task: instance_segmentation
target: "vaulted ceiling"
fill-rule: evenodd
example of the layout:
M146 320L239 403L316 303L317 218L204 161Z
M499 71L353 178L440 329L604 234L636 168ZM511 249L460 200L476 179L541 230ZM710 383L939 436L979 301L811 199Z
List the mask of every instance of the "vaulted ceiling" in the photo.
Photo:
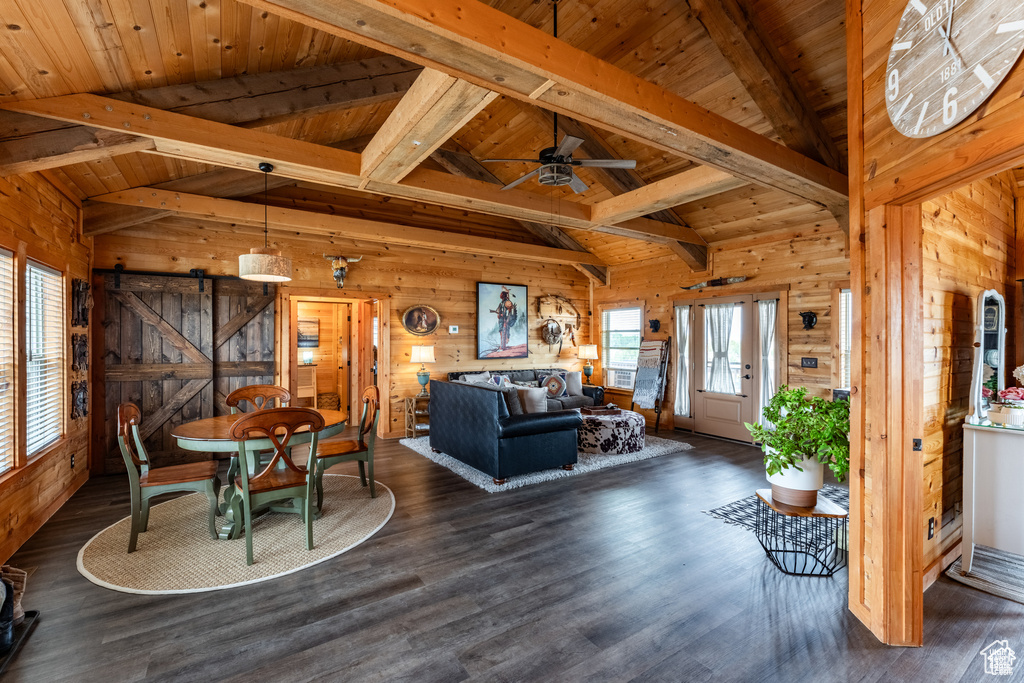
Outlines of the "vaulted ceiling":
M134 225L174 225L183 220L238 220L236 202L213 204L188 199L198 195L262 202L263 176L255 169L258 158L275 160L271 205L330 215L331 221L307 221L299 214L281 219L315 231L345 233L347 216L383 226L402 225L579 252L591 275L600 279L602 267L677 253L681 267L703 270L702 254L711 249L842 228L846 140L844 2L836 0L560 0L558 36L568 49L514 22L500 27L503 52L538 44L536 63L523 68L509 58L508 77L482 75L491 37L460 36L465 53L407 43L425 20L409 21L410 33L386 44L407 25L384 18L333 28L331 16L302 16L309 7L326 6L342 18L376 10L377 0L104 0L9 0L0 13L0 174L47 168L88 201L86 231L103 232ZM576 169L589 189L582 194L529 181L505 193L497 188L534 168L523 163L479 164L483 158L530 158L553 142L551 108L562 109L560 131L587 139L575 156L637 159L636 171ZM642 92L639 103L603 92L609 111L557 99L606 63L654 86L607 77L593 84L594 92L621 86ZM550 1L494 0L485 4L547 35L553 30ZM672 127L651 114L649 131L630 129L631 106L657 100ZM514 89L543 69L552 76L531 100ZM428 25L426 37L450 40L459 27ZM583 54L602 61L577 64L578 79L562 60ZM413 10L420 0L397 0L386 4ZM685 110L674 95L710 111ZM487 13L484 22L467 30L497 25ZM765 139L800 152L760 144ZM66 97L86 92L103 98Z

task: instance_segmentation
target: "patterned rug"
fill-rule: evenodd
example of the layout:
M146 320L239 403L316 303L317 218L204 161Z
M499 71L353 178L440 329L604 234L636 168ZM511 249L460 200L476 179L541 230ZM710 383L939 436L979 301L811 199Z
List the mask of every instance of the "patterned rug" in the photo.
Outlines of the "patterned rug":
M1014 554L980 545L975 546L971 572L966 575L962 573L962 557L956 560L945 572L948 577L961 583L994 595L1024 604L1024 557Z
M208 531L208 503L205 495L197 493L179 497L151 507L148 531L139 534L136 552L127 553L131 519L127 517L97 534L79 552L77 564L80 573L95 584L122 592L144 594L165 594L199 592L223 589L264 581L301 570L346 552L374 535L390 519L395 507L395 495L385 486L376 482L377 498L373 499L356 476L327 474L324 478L324 500L322 516L313 523L314 550L306 551L304 526L299 515L271 512L253 520L254 565L246 565L245 539L211 540Z
M706 510L702 512L727 523L753 531L755 527L756 515L756 503L757 499L756 494L711 510ZM820 490L819 494L836 503L845 509L849 510L849 488L828 484ZM765 488L769 486L766 481Z
M500 492L561 478L571 477L622 464L658 457L694 448L689 444L647 435L644 448L640 452L615 455L578 454L578 461L573 470L552 469L508 478L505 484L499 486L494 484L492 477L481 472L444 453L435 453L431 450L428 437L411 438L402 439L400 443L417 453L448 469L480 488L490 493Z

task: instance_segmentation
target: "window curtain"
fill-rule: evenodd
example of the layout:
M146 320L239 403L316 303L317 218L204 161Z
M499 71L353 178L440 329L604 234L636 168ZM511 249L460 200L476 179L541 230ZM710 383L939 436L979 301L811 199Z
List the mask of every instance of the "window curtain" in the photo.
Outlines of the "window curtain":
M690 362L689 336L690 332L690 305L685 305L675 306L677 351L675 400L674 415L684 417L691 417L690 392L690 380L689 376Z
M707 336L713 355L710 368L706 382L706 390L710 392L732 394L736 393L733 377L729 364L729 346L734 314L735 303L707 305L705 311Z
M763 408L769 402L776 392L777 384L777 355L776 325L778 304L777 300L758 300L758 313L760 336L761 371L760 384L760 393L758 409L758 420L762 425L766 425L766 421L763 415Z

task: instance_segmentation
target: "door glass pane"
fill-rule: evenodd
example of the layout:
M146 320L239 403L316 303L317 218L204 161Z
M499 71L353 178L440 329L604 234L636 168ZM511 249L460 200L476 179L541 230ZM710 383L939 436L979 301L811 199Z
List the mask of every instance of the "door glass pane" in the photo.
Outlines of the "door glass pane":
M741 385L740 380L741 371L742 305L730 303L705 306L705 353L706 357L705 380L705 390L717 393L737 394Z

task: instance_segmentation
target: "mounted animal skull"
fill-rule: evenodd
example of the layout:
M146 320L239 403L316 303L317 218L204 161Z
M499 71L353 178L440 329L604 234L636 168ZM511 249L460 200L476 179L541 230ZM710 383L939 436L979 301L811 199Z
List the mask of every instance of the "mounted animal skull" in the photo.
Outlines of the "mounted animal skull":
M344 281L347 274L348 267L348 263L353 263L358 262L364 257L352 258L341 256L335 256L324 254L324 258L330 260L333 271L333 276L339 289L344 288Z

